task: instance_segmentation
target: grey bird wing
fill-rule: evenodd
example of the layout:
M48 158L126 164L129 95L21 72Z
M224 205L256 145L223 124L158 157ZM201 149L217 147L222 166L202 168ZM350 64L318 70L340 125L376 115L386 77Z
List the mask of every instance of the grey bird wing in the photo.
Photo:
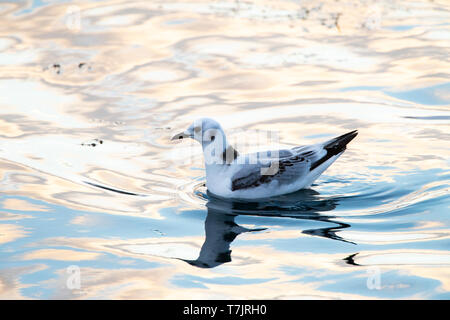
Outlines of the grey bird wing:
M311 166L323 153L323 148L319 145L310 145L312 146L300 147L289 150L280 150L278 158L265 157L259 158L259 162L255 164L248 164L242 165L242 168L235 173L232 178L232 191L257 187L271 182L276 180L281 184L289 184L305 176L309 173ZM258 153L259 156L268 154L275 155L278 151L272 151L271 153L267 152ZM273 170L267 170L270 166ZM249 156L255 156L255 154Z
M232 176L232 191L257 187L271 182L277 180L280 185L285 184L289 184L299 179L306 177L308 174L333 157L338 156L345 150L348 143L355 138L358 132L354 130L338 137L332 139L323 143L306 146L296 147L289 150L276 150L247 155L248 159L255 156L260 160L255 164L246 164ZM270 171L274 174L264 174L269 166L276 169Z

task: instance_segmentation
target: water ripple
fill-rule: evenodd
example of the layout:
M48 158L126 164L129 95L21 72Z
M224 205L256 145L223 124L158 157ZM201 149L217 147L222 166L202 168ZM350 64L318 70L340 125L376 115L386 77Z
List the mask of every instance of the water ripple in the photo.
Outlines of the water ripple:
M164 298L173 299L206 298L245 299L310 297L331 298L448 298L449 192L449 61L450 7L442 1L333 1L200 1L128 2L120 0L87 3L67 1L2 2L0 8L0 121L0 298ZM217 198L206 191L200 146L172 143L169 138L199 116L211 116L220 121L241 154L274 146L282 148L315 143L357 128L360 133L347 150L309 190L253 202ZM83 272L82 290L68 290L64 285L67 266L77 264ZM380 291L367 288L367 269L381 272ZM277 132L277 141L258 141L256 132Z

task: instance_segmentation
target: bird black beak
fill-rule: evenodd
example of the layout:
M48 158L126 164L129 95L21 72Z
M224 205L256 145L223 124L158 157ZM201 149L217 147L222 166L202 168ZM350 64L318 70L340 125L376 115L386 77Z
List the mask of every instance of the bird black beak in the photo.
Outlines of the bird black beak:
M172 141L176 140L180 140L185 138L189 138L193 137L189 134L190 133L184 132L177 134L172 137L171 139Z

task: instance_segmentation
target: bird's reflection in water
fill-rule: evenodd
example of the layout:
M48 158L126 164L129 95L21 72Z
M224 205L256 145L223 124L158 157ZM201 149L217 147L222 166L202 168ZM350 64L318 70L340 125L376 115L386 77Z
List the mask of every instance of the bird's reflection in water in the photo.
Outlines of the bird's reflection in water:
M231 262L231 255L230 244L238 235L245 232L260 231L265 230L265 228L255 229L249 229L238 225L234 222L236 215L222 213L208 207L208 213L205 222L205 241L202 246L199 256L196 260L183 260L194 266L205 268L211 268L227 262Z
M207 212L207 216L205 222L205 239L198 258L194 260L183 260L191 265L202 268L212 268L231 261L231 254L230 243L240 234L246 232L253 232L265 230L266 228L249 229L236 224L235 219L238 215L283 217L290 219L306 219L334 223L331 227L307 230L302 232L311 235L324 237L335 240L349 242L336 234L339 230L350 227L351 225L334 220L334 216L327 215L322 213L330 212L335 209L338 204L338 199L324 199L320 197L319 193L313 190L307 189L294 193L260 201L249 201L231 200L218 198L208 193Z

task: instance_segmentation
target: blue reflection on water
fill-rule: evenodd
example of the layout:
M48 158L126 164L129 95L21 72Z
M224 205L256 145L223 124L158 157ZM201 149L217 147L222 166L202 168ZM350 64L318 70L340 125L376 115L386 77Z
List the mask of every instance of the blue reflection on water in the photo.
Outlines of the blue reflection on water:
M368 275L366 270L364 269L350 276L349 274L340 275L334 283L321 286L322 290L333 291L340 287L345 283L345 289L342 291L351 294L358 294L368 296L383 298L402 298L421 293L421 296L427 297L435 291L439 287L441 283L437 280L419 277L418 276L406 275L398 271L394 271L380 272L380 290L374 287L368 286L366 281L361 281L361 279L367 279Z
M450 104L450 83L441 84L428 87L410 90L404 91L395 92L389 91L385 91L385 93L393 97L400 99L414 102L419 104L428 105L446 105Z
M364 211L352 217L353 221L341 229L350 231L394 233L413 229L425 220L441 222L443 231L448 227L448 221L442 220L442 210L448 209L448 193L421 199L419 194L411 204L399 202L397 207L388 207L377 213L363 213L367 209L395 201L415 191L428 181L443 183L424 189L423 193L431 193L447 187L448 176L444 170L434 169L428 171L398 174L392 183L379 182L369 188L362 182L354 181L340 190L350 193L360 190L357 195L333 197L333 188L327 188L324 194L307 192L295 196L258 204L257 211L245 203L230 203L208 198L208 210L187 210L183 208L165 208L159 211L163 219L114 215L98 212L84 212L24 197L1 196L0 201L7 199L19 199L47 207L49 211L31 211L26 213L32 217L21 219L21 226L29 232L26 237L4 244L0 253L2 268L15 268L30 265L30 261L20 260L21 255L39 248L68 249L79 251L83 249L53 244L51 239L62 237L73 240L69 243L76 245L76 238L122 239L125 243L127 239L194 236L205 236L206 227L206 238L197 260L184 260L193 266L205 268L215 267L233 261L233 249L239 251L242 246L262 247L267 245L280 252L327 254L340 253L344 262L346 257L362 251L397 249L426 249L446 251L450 243L446 238L440 239L378 244L352 242L339 237L341 221L348 210L357 213L359 207ZM382 273L384 290L368 290L363 281L365 271L357 268L345 274L332 273L328 276L319 278L310 274L311 268L284 264L280 270L290 275L300 275L299 281L328 283L319 287L323 290L344 292L368 296L398 298L410 296L416 293L431 294L441 283L436 280L406 275L396 271ZM28 297L50 298L55 290L44 283L69 266L72 262L44 259L33 259L34 267L42 266L43 270L31 270L21 276L21 282L29 287L22 290ZM122 256L109 252L100 251L101 255L95 259L75 262L80 268L84 267L115 270L126 264L127 268L143 270L159 267L163 264L136 257ZM246 285L273 281L273 278L243 278L234 276L207 278L186 274L176 274L171 280L172 285L187 288L206 288L208 284ZM269 233L273 230L298 231L298 238L268 238L239 240L239 233L253 230L242 229L242 225L265 226L253 231ZM85 225L73 224L74 218L87 215L94 223ZM204 255L220 256L225 260L213 265ZM237 233L228 240L226 235L230 228L241 228ZM219 236L212 245L208 244L208 237ZM15 213L21 211L2 208L7 212ZM163 235L151 231L156 229L161 230ZM322 181L327 182L327 176L323 176Z
M416 25L396 25L398 26L394 26L386 27L386 29L396 31L407 31L412 29L418 26Z
M342 92L363 91L381 91L390 96L395 98L420 104L427 105L446 105L450 104L450 83L444 83L433 86L409 90L392 91L385 87L377 86L358 86L346 87L338 90ZM426 119L448 119L448 116L435 116L433 117L426 117Z

